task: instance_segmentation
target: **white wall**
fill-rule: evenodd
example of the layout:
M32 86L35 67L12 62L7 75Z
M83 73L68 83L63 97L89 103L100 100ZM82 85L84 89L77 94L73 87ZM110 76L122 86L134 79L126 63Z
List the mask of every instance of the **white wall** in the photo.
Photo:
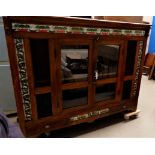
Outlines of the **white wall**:
M153 16L143 16L143 21L148 22L151 24L152 24Z

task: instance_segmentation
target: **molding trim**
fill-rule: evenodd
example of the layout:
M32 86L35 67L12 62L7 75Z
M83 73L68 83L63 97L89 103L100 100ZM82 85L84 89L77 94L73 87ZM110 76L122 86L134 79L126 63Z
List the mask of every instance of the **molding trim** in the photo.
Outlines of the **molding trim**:
M98 116L108 112L111 110L108 108L104 108L106 109L103 109L96 111L91 112L80 115L77 115L70 118L70 122L71 120L72 122L81 120L86 119L92 117Z
M132 94L131 96L133 97L136 96L138 84L140 71L141 64L142 60L143 46L143 41L140 41L138 47L139 45L138 56L138 57L136 61L137 61L136 71L135 74L135 78L133 83Z
M21 39L14 39L16 50L16 54L17 58L18 68L20 83L21 90L23 102L24 111L25 115L25 118L28 122L28 120L32 120L31 106L30 99L30 95L28 81L26 69L25 54L24 55L23 40Z
M44 32L61 33L79 34L97 35L105 35L103 36L114 35L131 36L143 36L145 35L145 31L141 30L133 30L119 29L103 28L79 27L64 26L52 25L44 25L30 24L12 23L12 28L14 31L25 32Z

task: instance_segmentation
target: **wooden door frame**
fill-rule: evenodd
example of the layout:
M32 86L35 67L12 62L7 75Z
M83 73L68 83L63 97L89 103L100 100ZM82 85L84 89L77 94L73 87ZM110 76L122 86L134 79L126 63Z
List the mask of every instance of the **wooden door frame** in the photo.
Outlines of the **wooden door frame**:
M94 49L95 53L94 51L93 62L93 66L97 65L96 64L97 56L97 49L95 47L100 44L107 45L107 44L110 45L118 45L120 47L119 50L119 55L117 71L117 75L116 77L108 78L103 79L98 81L96 80L94 80L94 91L95 93L95 89L96 85L99 85L112 83L116 83L115 98L114 100L110 100L97 102L97 103L101 103L105 102L106 105L106 102L112 102L116 101L118 104L121 100L121 94L123 86L122 80L124 75L124 71L123 73L124 67L123 69L124 62L124 58L125 54L124 49L124 41L121 41L123 40L116 38L118 37L108 37L106 38L97 38L99 39L94 41L95 46L94 44Z
M64 111L70 111L74 108L77 108L75 107L68 109L63 109L62 104L63 106L62 97L62 91L59 90L64 90L80 88L88 88L88 102L87 107L88 107L92 106L93 102L92 101L92 84L91 86L93 76L92 73L92 57L93 41L92 39L88 39L74 38L66 38L68 39L63 38L59 38L57 41L57 45L56 58L57 61L56 62L57 69L56 70L57 73L56 73L58 81L57 83L58 89L58 95L60 106L60 112ZM64 84L61 81L62 76L61 73L61 68L57 66L61 66L61 46L63 45L87 45L89 46L88 55L88 80L86 81L76 82ZM83 105L84 108L87 105Z

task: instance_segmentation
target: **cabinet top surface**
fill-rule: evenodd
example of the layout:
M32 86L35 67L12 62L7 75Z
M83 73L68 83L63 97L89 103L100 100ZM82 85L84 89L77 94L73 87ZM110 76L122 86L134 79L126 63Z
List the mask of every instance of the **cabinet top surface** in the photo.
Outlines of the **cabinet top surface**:
M121 28L126 28L126 29L130 28L139 29L143 29L150 28L151 25L146 23L137 23L112 21L107 20L89 19L84 18L70 17L62 17L42 16L36 16L38 17L32 16L12 16L10 17L3 17L5 24L5 21L9 21L6 23L22 23L29 24L27 23L36 24L50 24L65 25L80 26L97 27L111 27L116 28L114 27Z

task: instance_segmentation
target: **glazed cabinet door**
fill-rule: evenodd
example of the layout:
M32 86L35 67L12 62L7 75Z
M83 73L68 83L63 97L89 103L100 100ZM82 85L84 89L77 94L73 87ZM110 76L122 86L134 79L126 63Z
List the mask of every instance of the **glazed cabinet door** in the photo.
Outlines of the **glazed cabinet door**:
M122 82L121 83L122 74L124 51L123 53L124 47L123 41L119 40L115 41L112 41L117 39L109 40L104 39L102 40L96 41L94 49L93 64L94 64L93 71L93 82L94 98L94 102L98 104L112 103L118 101L120 101L121 96Z
M60 111L73 109L81 107L86 107L90 105L91 96L92 92L91 86L92 78L92 42L91 40L83 39L61 39L58 41L57 52L56 50L57 60L57 67L56 72L58 81L57 82L58 88L57 92L58 94L57 103L60 110Z

